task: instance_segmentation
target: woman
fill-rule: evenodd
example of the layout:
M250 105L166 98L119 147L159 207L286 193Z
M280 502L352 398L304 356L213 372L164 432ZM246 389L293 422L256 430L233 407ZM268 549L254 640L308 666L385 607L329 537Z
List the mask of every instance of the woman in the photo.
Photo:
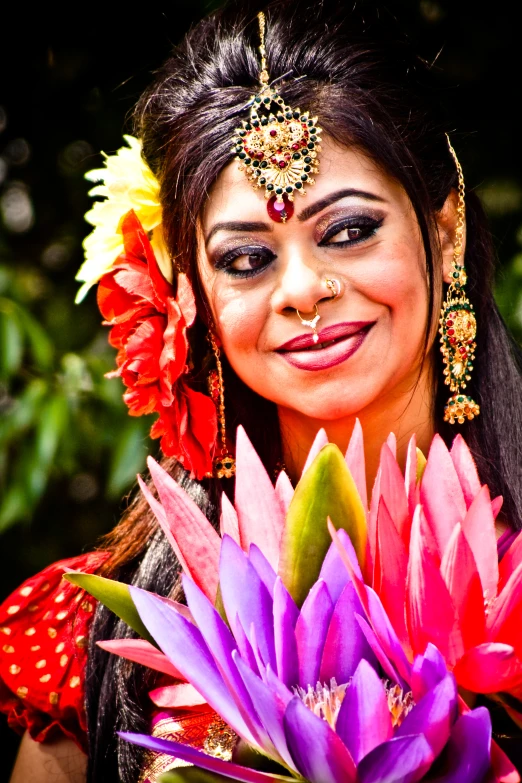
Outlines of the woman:
M266 66L280 102L281 117L253 112L252 94L265 95L259 84L258 31L253 10L228 10L204 20L190 32L137 105L135 123L146 162L161 184L162 230L176 273L186 272L196 296L197 318L187 333L192 364L189 376L179 378L185 398L204 389L209 367L215 367L220 430L219 473L226 473L235 427L242 423L272 476L283 463L293 482L298 479L308 450L320 426L326 429L329 439L345 449L357 416L363 425L369 481L375 476L380 449L390 430L396 433L399 457L403 462L409 436L416 432L419 447L426 451L436 431L450 444L458 426L445 411L452 390L467 404L463 433L477 461L482 481L504 498L502 529L522 527L522 478L516 451L522 435L521 356L500 318L492 296L493 249L478 197L467 192L464 223L462 179L424 65L402 44L359 32L353 18L336 18L326 2L318 6L278 3L267 9ZM3 605L1 621L10 649L29 657L35 618L63 618L52 630L53 653L62 654L61 644L75 647L64 659L59 689L35 679L36 696L16 688L6 662L1 669L3 706L18 729L28 727L12 780L137 781L146 763L138 750L115 738L115 729L148 730L147 692L152 686L141 669L99 650L95 641L131 635L123 622L60 583L60 564L29 582ZM179 592L176 562L143 499L139 498L104 544L103 552L69 561L70 567L106 574L165 595ZM192 480L179 461L200 476L211 455L200 450L213 426L209 415L206 431L164 464L215 522L220 491L232 492L229 478ZM461 382L448 390L443 370L455 371L454 331L447 309L443 325L447 366L436 342L439 314L449 286L470 317L463 366L452 374ZM288 193L273 194L266 182L256 189L254 160L269 160L267 168L291 166L294 153L303 173ZM267 135L253 158L244 139L258 125L277 135L287 116L302 126L293 143L273 155ZM475 317L478 333L475 359L472 365ZM296 193L299 180L307 185L304 199ZM316 153L306 165L303 144ZM35 667L48 665L37 649ZM37 590L45 592L38 604L30 604ZM87 725L80 709L86 695ZM169 435L165 424L155 434Z

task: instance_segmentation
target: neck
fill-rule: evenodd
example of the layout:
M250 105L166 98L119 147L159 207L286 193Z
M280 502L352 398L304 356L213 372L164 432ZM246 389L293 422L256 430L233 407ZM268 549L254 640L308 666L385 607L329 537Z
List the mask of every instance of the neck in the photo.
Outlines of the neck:
M433 415L433 387L430 368L427 363L420 377L408 378L365 408L341 419L327 420L305 416L294 409L280 407L278 412L282 436L284 460L287 472L295 485L300 477L310 448L319 429L324 428L330 442L336 444L345 454L357 417L360 421L363 429L368 492L370 493L378 469L381 448L390 433L394 433L397 439L397 460L404 471L408 443L412 435L416 434L417 446L427 455L435 430Z

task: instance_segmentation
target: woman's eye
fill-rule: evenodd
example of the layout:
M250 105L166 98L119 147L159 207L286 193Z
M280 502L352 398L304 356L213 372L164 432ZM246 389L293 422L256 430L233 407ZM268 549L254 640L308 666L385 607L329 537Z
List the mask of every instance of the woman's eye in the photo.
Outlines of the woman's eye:
M367 218L356 220L352 219L349 223L345 222L338 223L327 229L319 245L326 246L331 246L336 245L345 247L351 244L356 244L370 238L379 228L383 221Z
M215 265L217 269L221 269L227 274L231 276L244 278L253 276L263 271L271 262L275 257L272 251L265 248L247 248L243 247L230 251L217 261Z

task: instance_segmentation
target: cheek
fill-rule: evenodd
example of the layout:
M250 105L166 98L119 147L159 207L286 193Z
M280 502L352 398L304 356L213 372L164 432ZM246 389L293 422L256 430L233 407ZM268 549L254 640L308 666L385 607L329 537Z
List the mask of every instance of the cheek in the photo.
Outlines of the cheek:
M216 281L213 288L210 300L218 334L228 357L234 364L234 355L255 350L266 318L266 310L261 297L245 293L226 285L221 285Z

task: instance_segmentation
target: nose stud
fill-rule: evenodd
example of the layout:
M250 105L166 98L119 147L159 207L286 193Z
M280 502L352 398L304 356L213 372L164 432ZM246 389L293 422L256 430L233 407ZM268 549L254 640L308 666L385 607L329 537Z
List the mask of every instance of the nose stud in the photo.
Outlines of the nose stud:
M313 332L313 339L314 343L318 343L317 324L321 317L318 311L317 303L314 306L314 317L311 319L306 319L302 316L296 307L296 311L297 315L300 320L302 325L306 326L311 328Z
M339 296L341 292L341 285L340 281L334 278L325 278L325 285L329 290L331 294L331 298L335 298Z

